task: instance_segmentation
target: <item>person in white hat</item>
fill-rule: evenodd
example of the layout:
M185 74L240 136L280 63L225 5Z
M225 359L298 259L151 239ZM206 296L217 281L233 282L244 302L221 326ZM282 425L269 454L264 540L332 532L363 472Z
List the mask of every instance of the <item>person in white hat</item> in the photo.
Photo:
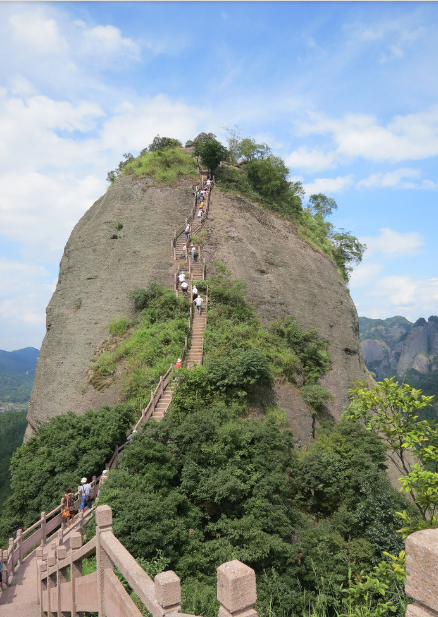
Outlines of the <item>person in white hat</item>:
M81 498L80 511L83 512L86 504L90 510L92 505L91 502L91 494L92 486L87 482L87 478L83 477L81 480L81 484L78 488L78 493L80 494Z

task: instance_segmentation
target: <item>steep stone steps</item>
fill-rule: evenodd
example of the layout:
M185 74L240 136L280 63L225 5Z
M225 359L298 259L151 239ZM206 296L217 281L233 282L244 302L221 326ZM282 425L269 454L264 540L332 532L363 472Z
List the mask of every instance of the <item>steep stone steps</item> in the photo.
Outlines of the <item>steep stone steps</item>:
M169 383L159 400L151 417L152 420L160 421L166 414L168 410L171 403L173 391L172 393L173 383Z

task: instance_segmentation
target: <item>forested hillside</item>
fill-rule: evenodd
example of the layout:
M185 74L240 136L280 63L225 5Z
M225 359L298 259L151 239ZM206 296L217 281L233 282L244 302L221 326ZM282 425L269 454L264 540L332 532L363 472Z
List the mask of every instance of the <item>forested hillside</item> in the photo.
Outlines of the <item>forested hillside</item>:
M39 353L37 349L29 347L20 350L9 352L0 350L0 403L27 403L30 397L37 360Z
M413 505L390 484L386 472L386 447L378 435L340 417L352 381L368 379L359 346L357 315L345 284L364 247L350 233L335 229L326 219L337 204L323 195L311 195L306 205L300 184L289 181L286 165L263 144L231 134L228 150L211 135L200 134L183 152L175 140L159 137L137 157L129 155L109 177L111 188L80 220L65 248L57 287L47 311L47 333L42 347L29 416L28 440L12 456L12 494L0 517L0 541L5 543L12 533L33 523L41 513L58 505L66 484L75 486L82 476L99 475L116 446L125 443L159 379L185 348L190 306L187 296L174 294L175 262L168 245L192 208L197 160L217 177L208 218L194 241L206 259L206 278L195 282L201 295L208 298L201 364L172 373L172 402L162 422L148 420L125 448L118 468L110 471L98 501L112 505L115 534L151 575L169 566L182 578L183 611L212 617L218 614L214 581L218 564L236 558L253 567L257 574L258 612L263 617L330 615L347 611L346 593L354 597L356 581L386 567L391 611L402 614L405 598L389 559L381 566L384 550L397 556L403 545L396 511L412 512Z

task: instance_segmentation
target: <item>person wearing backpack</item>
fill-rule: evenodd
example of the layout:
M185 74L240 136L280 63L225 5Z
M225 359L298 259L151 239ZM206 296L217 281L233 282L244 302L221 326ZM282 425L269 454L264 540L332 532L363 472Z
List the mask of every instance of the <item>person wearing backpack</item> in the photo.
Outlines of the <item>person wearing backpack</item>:
M92 487L87 481L87 477L82 477L81 484L78 488L78 493L80 494L81 498L80 511L83 512L87 503L89 510L92 506L91 499L91 493Z
M75 504L75 495L72 494L70 489L68 487L64 489L65 494L61 501L62 514L62 518L66 520L67 526L68 529L70 525L70 518L74 526L75 521L75 517L76 511L74 504Z

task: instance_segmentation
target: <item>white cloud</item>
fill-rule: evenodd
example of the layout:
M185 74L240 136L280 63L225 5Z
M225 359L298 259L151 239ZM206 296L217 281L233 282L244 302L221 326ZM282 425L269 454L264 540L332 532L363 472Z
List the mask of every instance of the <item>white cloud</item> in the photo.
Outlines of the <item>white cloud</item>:
M374 237L361 237L359 240L367 245L366 259L368 259L372 256L379 254L385 257L398 257L408 255L413 255L418 253L418 249L425 244L424 237L418 232L412 232L400 233L389 228L380 229L381 235Z
M47 54L54 54L65 50L67 46L66 40L59 32L58 26L55 20L51 18L47 18L38 11L33 11L16 13L9 17L9 26L12 31L15 41L25 48L34 53Z
M355 288L362 287L371 283L372 283L381 272L383 268L383 264L372 263L364 261L354 268L349 284L350 288Z
M420 317L426 317L438 314L438 293L436 285L436 279L417 279L407 276L390 275L374 281L374 285L367 289L365 295L353 290L354 300L357 292L358 298L359 314L374 318L384 318L400 314L413 322Z
M320 114L311 113L307 122L301 122L298 128L299 132L304 135L314 134L329 135L335 146L333 153L334 160L338 157L342 159L348 159L360 157L375 161L399 162L405 160L419 160L433 157L438 155L438 106L434 105L425 111L404 115L394 116L385 126L380 123L376 117L370 114L350 113L339 119L329 118Z
M302 184L306 194L310 195L320 193L333 193L343 191L353 184L352 175L347 176L334 178L316 178L312 183Z
M101 25L91 28L87 28L83 22L79 22L81 28L83 28L83 38L84 46L81 53L89 53L107 55L125 54L131 57L138 59L141 53L141 48L136 42L129 38L123 37L120 29L111 25Z
M412 178L416 179L420 177L421 171L417 169L407 168L402 168L386 173L376 173L358 182L358 187L387 187L410 188L414 187L416 185L412 183L401 182L406 178Z
M304 146L301 146L285 158L285 164L294 169L302 169L309 173L317 172L336 167L338 163L339 158L334 151L325 152L325 151L318 149L310 149Z

